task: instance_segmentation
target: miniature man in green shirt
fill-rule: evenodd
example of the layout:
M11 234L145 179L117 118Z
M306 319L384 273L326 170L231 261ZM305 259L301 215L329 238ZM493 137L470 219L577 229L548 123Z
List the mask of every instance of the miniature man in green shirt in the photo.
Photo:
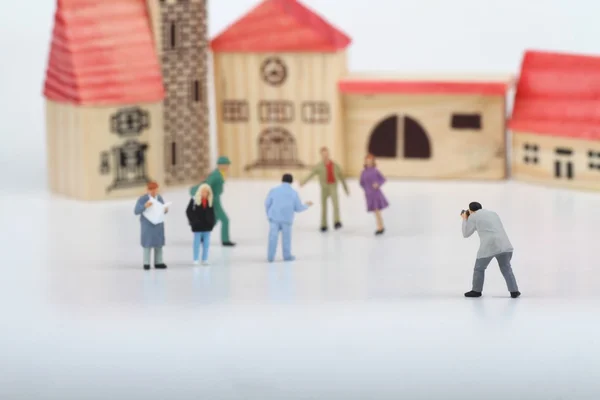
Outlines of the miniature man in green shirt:
M349 191L341 168L339 164L330 159L327 147L323 147L321 150L322 161L313 168L310 174L300 183L300 187L304 185L317 174L321 188L321 231L324 232L328 230L327 215L327 200L330 196L333 204L334 218L334 228L338 229L342 227L340 217L337 184L341 183L346 194L349 195Z
M220 198L221 194L222 194L226 175L228 168L231 163L228 157L222 156L217 159L217 168L211 172L204 183L207 183L211 188L213 192L213 206L216 219L221 222L221 238L223 246L235 246L235 243L231 242L229 236L229 220L227 215L223 209ZM190 190L190 194L193 198L201 184L193 186Z

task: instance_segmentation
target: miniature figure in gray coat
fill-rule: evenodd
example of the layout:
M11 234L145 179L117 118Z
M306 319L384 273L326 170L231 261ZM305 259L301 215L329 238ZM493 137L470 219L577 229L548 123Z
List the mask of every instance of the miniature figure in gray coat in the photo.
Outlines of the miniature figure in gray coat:
M483 288L485 275L485 270L493 258L496 258L512 298L516 298L520 296L516 280L511 267L511 260L514 248L509 240L499 216L494 212L489 210L483 209L481 204L477 202L471 202L469 205L469 210L461 212L462 222L462 232L464 237L468 239L476 230L480 238L480 246L478 251L474 269L472 291L465 293L465 297L481 297Z
M152 199L160 203L164 204L163 198L157 194L158 190L158 185L155 181L147 184L148 193L140 197L137 201L134 211L134 215L140 215L141 235L141 245L144 250L144 263L143 267L146 271L150 269L150 264L151 250L154 249L154 264L156 269L166 269L167 267L163 261L163 246L165 245L164 222L154 224L147 219L143 214L146 209L152 206ZM164 212L168 213L168 208L165 207Z

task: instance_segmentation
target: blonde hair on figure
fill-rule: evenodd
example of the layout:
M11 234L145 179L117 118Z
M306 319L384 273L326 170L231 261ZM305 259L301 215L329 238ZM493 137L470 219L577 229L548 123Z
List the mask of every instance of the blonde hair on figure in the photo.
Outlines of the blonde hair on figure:
M199 186L199 187L195 194L194 198L194 202L197 206L202 204L202 192L205 188L208 192L208 197L207 195L208 203L209 207L212 207L213 203L213 193L212 189L209 184L204 183Z

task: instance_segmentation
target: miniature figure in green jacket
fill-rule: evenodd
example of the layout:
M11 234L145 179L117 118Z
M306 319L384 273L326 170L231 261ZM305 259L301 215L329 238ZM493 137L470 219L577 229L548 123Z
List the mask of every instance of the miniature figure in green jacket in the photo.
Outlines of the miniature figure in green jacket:
M340 182L348 196L349 192L341 167L329 158L329 150L324 146L321 150L322 162L318 163L312 170L310 174L300 183L300 187L304 185L317 174L321 188L321 200L322 206L321 211L321 231L324 232L328 230L327 215L327 200L330 196L333 204L334 216L334 226L336 230L342 227L340 217L338 195L337 187Z
M223 209L220 198L223 191L226 173L231 162L228 157L220 156L217 162L217 168L211 172L204 183L207 183L211 188L213 192L213 206L215 214L217 220L221 222L221 238L223 246L235 246L235 243L231 242L229 236L229 220L227 215ZM190 194L193 198L201 184L199 184L190 188Z

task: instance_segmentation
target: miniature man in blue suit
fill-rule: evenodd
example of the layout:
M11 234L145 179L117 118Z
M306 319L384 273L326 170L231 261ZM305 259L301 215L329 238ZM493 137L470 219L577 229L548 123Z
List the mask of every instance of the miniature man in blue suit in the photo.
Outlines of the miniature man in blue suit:
M269 193L265 201L266 212L270 225L268 248L268 261L273 262L275 256L278 240L280 230L282 234L282 243L283 257L285 261L292 261L296 258L291 254L291 232L295 213L307 210L314 203L310 202L302 203L298 194L292 187L293 178L291 174L284 174L282 180L282 184L272 189Z

